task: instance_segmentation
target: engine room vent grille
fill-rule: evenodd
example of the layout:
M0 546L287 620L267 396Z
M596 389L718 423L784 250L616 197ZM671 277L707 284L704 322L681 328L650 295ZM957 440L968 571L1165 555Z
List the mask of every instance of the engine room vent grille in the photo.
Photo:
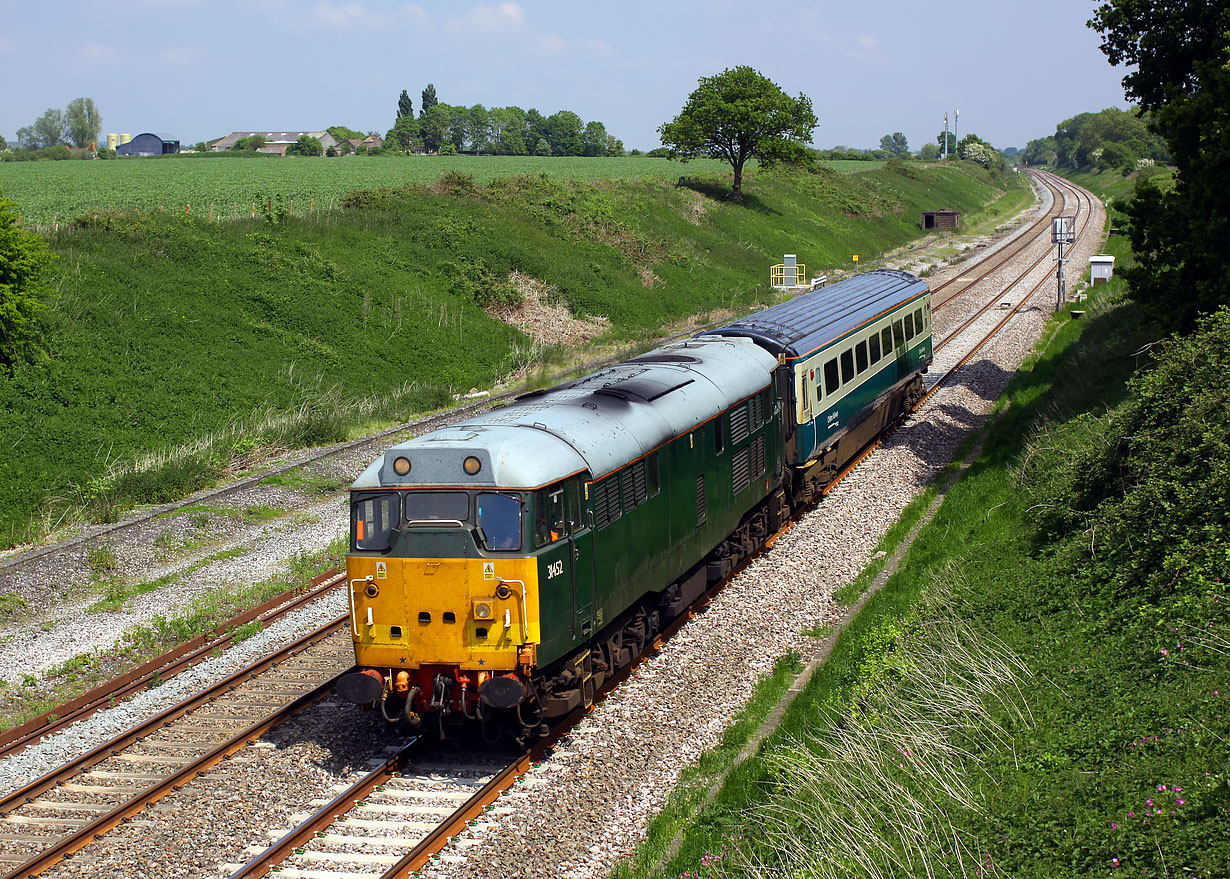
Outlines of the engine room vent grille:
M702 475L697 477L696 490L696 496L697 518L698 525L707 522L707 512L705 494L705 477Z
M595 528L601 529L619 518L621 514L619 491L619 482L617 477L611 476L595 484L592 493L595 523Z
M755 477L761 476L765 473L766 465L766 450L765 437L762 435L749 447L752 451L752 472Z
M737 495L748 487L750 483L750 458L751 446L747 446L735 453L732 458L732 492Z
M634 463L621 472L621 494L624 511L630 511L646 501L648 496L647 487L645 462L641 460Z
M748 405L750 414L751 430L757 429L763 425L765 420L764 407L764 395L759 393L750 398Z
M731 411L730 421L731 437L732 445L736 445L746 439L749 434L749 418L748 407L742 405Z

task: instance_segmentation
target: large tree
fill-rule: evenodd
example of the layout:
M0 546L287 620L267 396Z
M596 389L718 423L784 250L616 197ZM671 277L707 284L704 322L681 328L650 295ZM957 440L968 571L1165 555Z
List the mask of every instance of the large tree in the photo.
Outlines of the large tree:
M93 99L88 97L80 97L70 102L67 106L64 116L64 123L67 129L70 140L76 146L82 148L97 142L102 128L101 117Z
M903 133L898 131L891 134L887 134L881 137L880 142L880 149L885 151L890 152L899 157L903 157L909 154L909 148L907 138Z
M64 123L64 112L54 107L49 107L41 116L34 120L33 131L33 148L37 150L47 148L47 146L58 146L68 139L68 130Z
M1149 181L1140 186L1127 209L1129 231L1137 263L1124 272L1134 297L1162 328L1191 329L1198 316L1230 301L1230 166L1230 4L1200 0L1112 0L1099 6L1089 25L1102 35L1102 49L1112 63L1135 67L1123 79L1126 96L1152 115L1155 128L1165 138L1177 171L1173 190L1164 193Z
M399 120L407 116L413 119L414 115L412 100L409 96L407 91L403 89L399 97L397 114L396 118Z
M749 66L740 66L711 77L703 77L677 117L659 128L660 135L672 158L688 159L704 156L722 159L731 165L733 172L733 198L743 200L742 179L745 165L752 157L766 163L801 160L817 122L810 99L802 94L793 99L773 82Z
M434 107L439 104L434 84L429 83L421 92L420 113L420 118L424 117Z

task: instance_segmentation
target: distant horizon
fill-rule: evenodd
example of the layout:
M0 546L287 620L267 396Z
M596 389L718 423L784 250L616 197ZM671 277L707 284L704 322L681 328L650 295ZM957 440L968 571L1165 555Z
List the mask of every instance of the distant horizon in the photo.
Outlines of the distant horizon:
M812 144L877 150L881 136L901 131L913 152L940 136L946 111L959 136L973 132L1002 150L1053 134L1058 123L1079 113L1126 107L1120 81L1126 70L1112 68L1098 49L1099 36L1084 26L1098 3L1042 0L1023 16L1006 6L959 0L929 10L873 0L848 10L770 0L751 15L732 0L688 0L665 8L640 0L609 9L550 0L532 3L409 4L390 0L257 0L117 0L106 6L73 0L54 9L0 0L0 61L28 75L6 79L0 103L0 133L14 146L18 129L78 97L92 97L102 117L103 133L161 133L188 145L256 128L243 122L295 122L282 130L322 130L336 124L384 136L393 125L399 93L406 89L418 113L422 88L432 82L441 103L575 112L585 121L600 121L628 150L660 147L657 129L676 115L699 79L745 63L756 68L792 95L808 94L819 119ZM1047 60L1032 54L1038 45L1047 45Z

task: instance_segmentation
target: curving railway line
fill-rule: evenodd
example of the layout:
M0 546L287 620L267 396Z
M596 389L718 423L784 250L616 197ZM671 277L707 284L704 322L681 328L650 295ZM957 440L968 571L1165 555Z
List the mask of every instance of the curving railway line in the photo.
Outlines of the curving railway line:
M174 813L177 792L216 764L243 750L298 711L327 697L335 677L352 667L344 616L288 648L101 746L0 800L0 876L39 876L160 800ZM252 844L247 862L226 864L224 874L259 876L275 870L287 877L405 876L431 862L441 870L466 858L464 845L456 845L432 862L451 837L470 827L494 826L514 808L499 797L585 715L579 711L534 750L494 763L489 753L432 753L423 742L409 742L354 783L338 787L332 800L317 802L289 828L264 829L272 844ZM1037 272L1049 253L1049 217L1059 210L1082 218L1077 234L1087 237L1093 212L1088 196L1069 184L1043 179L1057 207L1032 225L1028 240L1012 245L1012 256L980 261L973 279L967 271L934 288L937 292L959 280L964 284L935 307L947 310L962 301L974 301L973 316L964 316L940 338L938 313L936 350L964 349L929 385L929 398L1030 305L1032 298L1053 279L1053 271ZM1025 271L1013 270L1010 284L995 280L1013 258L1023 258L1044 228L1048 244ZM686 614L624 675L609 682L607 690L619 687L638 665L661 648L692 615ZM13 748L47 732L45 725L17 741ZM871 451L870 447L831 487L830 492ZM108 697L100 693L89 712L105 707ZM714 600L719 587L699 599L702 606ZM925 400L913 417L927 418ZM766 550L785 532L769 540Z

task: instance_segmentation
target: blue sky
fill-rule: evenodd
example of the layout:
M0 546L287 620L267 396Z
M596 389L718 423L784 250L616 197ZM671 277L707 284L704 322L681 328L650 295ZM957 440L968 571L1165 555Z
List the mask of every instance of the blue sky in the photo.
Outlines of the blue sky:
M1121 76L1097 49L1098 36L1084 26L1097 4L1080 0L1037 0L1024 6L997 0L902 3L867 0L816 3L637 0L528 0L490 3L377 0L68 0L54 3L0 0L0 134L9 139L45 111L83 95L95 99L106 132L162 132L189 144L240 130L315 130L337 124L384 133L393 123L399 91L408 89L417 110L423 85L433 82L442 103L576 111L584 120L599 120L630 149L658 146L657 127L675 116L699 78L742 63L755 67L790 93L810 96L820 122L812 141L818 146L876 147L882 134L902 130L914 150L943 130L943 112L960 109L960 133L975 132L1001 149L1053 133L1056 123L1080 112L1123 106Z

